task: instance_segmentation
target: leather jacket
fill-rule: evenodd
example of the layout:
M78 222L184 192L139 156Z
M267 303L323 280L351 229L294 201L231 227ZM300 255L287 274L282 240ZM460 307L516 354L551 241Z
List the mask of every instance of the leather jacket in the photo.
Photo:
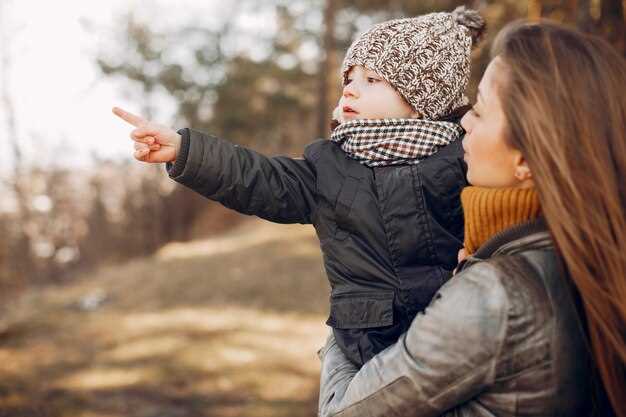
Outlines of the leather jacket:
M409 329L396 343L377 355L359 370L348 361L337 347L332 335L319 353L322 363L319 416L404 416L589 416L591 406L592 364L575 292L560 264L544 221L538 220L508 229L489 240L471 257L462 262L455 276L442 287L426 310L415 318Z

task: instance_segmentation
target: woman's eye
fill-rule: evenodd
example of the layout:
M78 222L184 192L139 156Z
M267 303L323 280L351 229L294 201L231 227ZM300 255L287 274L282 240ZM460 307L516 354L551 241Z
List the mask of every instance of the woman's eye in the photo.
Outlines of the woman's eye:
M372 77L368 77L367 79L368 83L374 83L380 81L379 79Z

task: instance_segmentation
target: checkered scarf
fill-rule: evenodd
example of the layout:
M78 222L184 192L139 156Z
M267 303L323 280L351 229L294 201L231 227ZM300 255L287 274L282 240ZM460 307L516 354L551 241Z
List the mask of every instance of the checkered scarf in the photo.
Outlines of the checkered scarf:
M332 133L331 141L338 143L348 156L370 167L406 164L416 164L421 160L437 152L438 149L458 139L464 132L460 125L453 122L433 121L418 119L357 119L340 124Z

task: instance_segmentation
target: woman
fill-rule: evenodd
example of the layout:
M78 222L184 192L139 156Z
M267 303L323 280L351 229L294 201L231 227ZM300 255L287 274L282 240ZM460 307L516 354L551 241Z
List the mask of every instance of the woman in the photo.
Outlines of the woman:
M623 59L604 42L551 23L515 23L506 28L495 42L491 61L480 84L476 107L461 120L467 133L463 142L470 186L462 194L466 225L465 249L468 257L459 264L457 275L444 286L423 314L419 315L399 341L358 370L338 351L332 335L320 353L323 362L320 398L320 416L563 416L614 415L626 417L626 190L626 97L626 65Z

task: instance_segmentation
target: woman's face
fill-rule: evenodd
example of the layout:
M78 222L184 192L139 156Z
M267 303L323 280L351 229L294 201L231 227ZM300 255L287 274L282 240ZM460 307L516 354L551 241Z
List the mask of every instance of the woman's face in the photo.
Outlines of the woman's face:
M465 154L464 158L468 166L467 179L470 184L477 186L497 188L512 187L527 187L532 186L532 179L526 163L520 151L511 147L507 142L505 137L507 124L498 93L499 85L506 81L505 65L501 58L497 57L491 61L479 85L477 101L472 110L463 117L461 124L466 131L463 143Z

